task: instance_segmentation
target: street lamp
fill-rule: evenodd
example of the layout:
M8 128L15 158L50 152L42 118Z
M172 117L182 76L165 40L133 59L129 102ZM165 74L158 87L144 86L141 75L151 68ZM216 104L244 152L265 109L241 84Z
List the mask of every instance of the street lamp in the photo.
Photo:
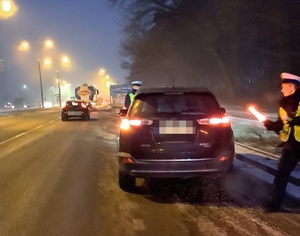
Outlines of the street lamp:
M19 51L28 51L30 49L30 45L28 41L24 40L20 42L18 48Z
M106 74L106 70L103 68L101 68L98 73L100 77L101 76L104 76Z
M42 62L43 67L49 69L53 67L53 63L52 58L48 57L45 57L41 62L39 58L38 60L37 58L38 66L39 80L40 84L41 98L41 107L44 108L44 98L42 80L41 68L41 64ZM62 65L64 67L69 67L71 66L71 62L70 58L66 55L62 55L60 59L60 65ZM19 45L18 50L23 51L29 51L30 47L30 44L26 41L22 41ZM54 47L54 42L50 39L48 39L43 42L44 49L49 49ZM59 97L59 104L61 107L61 96L60 85L59 72L57 69L56 72L58 81ZM56 62L55 65L56 67Z
M71 62L70 58L66 55L62 55L61 58L61 65L65 67L70 67L71 66Z
M42 80L41 67L41 63L40 59L37 59L38 70L40 87L41 99L41 108L44 108L44 98ZM30 49L30 43L27 41L23 40L23 41L19 43L18 50L21 51L29 51ZM44 49L48 49L53 48L54 44L52 40L50 39L48 39L43 42L43 47ZM49 58L45 58L43 61L43 65L46 67L51 67L52 63L51 59Z
M41 60L37 59L38 66L39 78L40 85L41 99L41 108L44 108L44 99L43 92L42 79L41 72L40 61Z
M52 64L52 59L50 57L46 57L45 59L44 57L43 64L46 68L51 68L53 63Z
M0 5L1 3L0 10L0 18L8 18L14 14L16 12L17 8L15 4L12 0L0 0Z
M66 55L62 55L60 58L60 65L66 68L71 66L71 62L70 58ZM58 95L58 99L59 105L61 108L61 100L62 102L61 93L61 84L60 80L59 71L60 70L56 69L56 75L58 87L59 92ZM50 68L52 68L53 62L52 64L52 59L48 57L48 58L45 59L44 62L45 67L49 69ZM57 66L56 64L55 66Z
M48 39L44 41L44 47L50 49L48 48L53 48L54 47L54 43L53 40L49 39Z

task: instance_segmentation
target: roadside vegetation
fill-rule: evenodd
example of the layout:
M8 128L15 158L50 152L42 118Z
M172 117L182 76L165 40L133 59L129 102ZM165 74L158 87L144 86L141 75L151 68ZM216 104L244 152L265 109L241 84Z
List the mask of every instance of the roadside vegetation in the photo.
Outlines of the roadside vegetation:
M241 102L254 101L273 104L280 97L279 81L279 75L283 70L300 75L300 34L299 30L300 24L299 14L300 10L300 4L297 0L283 1L279 0L269 1L225 0L227 1L211 0L148 0L144 1L136 0L129 1L121 0L107 0L120 11L124 20L122 24L124 29L123 39L120 46L120 51L123 56L122 67L129 70L128 81L137 80L143 80L143 86L153 86L153 84L160 86L199 86L208 87L222 99Z

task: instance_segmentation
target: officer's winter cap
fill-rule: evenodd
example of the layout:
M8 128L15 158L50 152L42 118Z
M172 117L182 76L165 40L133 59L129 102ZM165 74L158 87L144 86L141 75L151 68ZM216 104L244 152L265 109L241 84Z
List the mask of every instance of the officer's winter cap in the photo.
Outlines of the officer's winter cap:
M134 81L131 83L133 87L134 85L137 86L141 86L142 82L143 81Z
M288 73L284 72L283 73L282 72L280 76L281 78L281 83L292 83L296 85L297 86L299 86L300 84L300 77L293 74Z

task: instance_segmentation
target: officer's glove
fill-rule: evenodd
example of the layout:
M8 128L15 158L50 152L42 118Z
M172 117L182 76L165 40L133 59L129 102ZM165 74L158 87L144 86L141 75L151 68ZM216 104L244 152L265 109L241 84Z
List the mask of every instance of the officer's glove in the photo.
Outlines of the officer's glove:
M300 117L294 117L293 119L287 122L288 124L292 126L297 125L299 125L300 127Z
M263 123L267 130L272 130L273 122L267 119L263 122Z

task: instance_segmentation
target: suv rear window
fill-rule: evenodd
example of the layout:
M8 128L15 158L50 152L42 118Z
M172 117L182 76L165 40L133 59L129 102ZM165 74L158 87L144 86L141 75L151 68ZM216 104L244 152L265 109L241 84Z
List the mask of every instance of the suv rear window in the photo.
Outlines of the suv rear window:
M210 114L215 113L220 111L220 107L214 96L210 94L204 93L203 94L197 93L184 93L174 94L145 94L136 98L134 102L130 111L130 115L133 116L145 117L147 116L163 114L170 113L170 114L177 113L189 115Z

